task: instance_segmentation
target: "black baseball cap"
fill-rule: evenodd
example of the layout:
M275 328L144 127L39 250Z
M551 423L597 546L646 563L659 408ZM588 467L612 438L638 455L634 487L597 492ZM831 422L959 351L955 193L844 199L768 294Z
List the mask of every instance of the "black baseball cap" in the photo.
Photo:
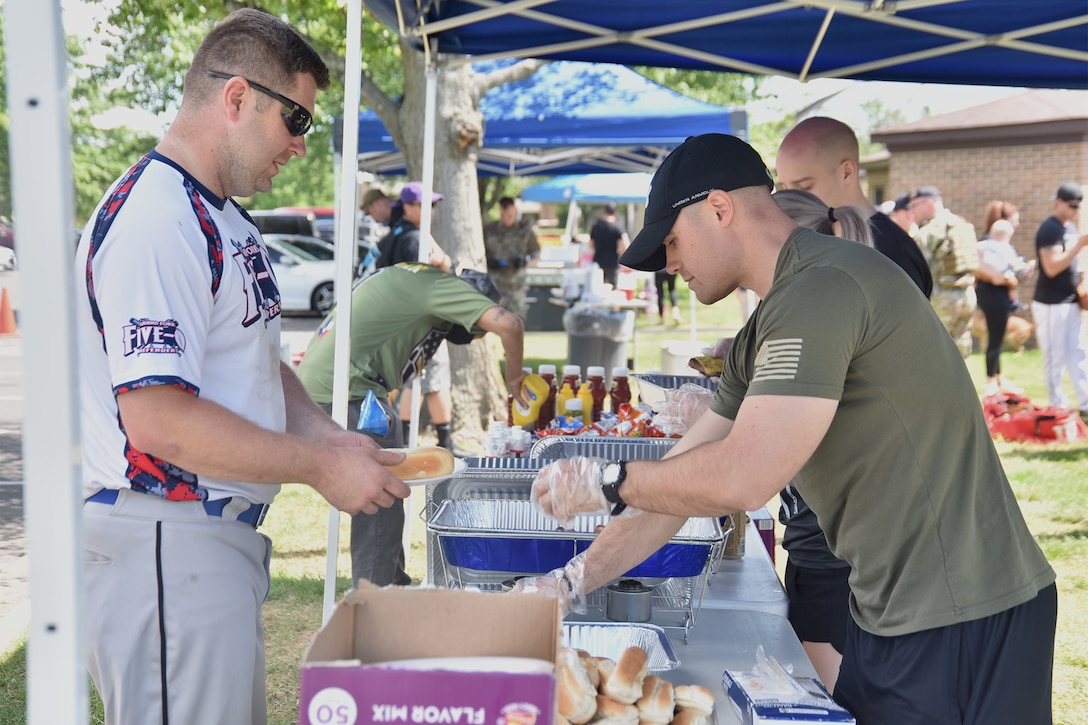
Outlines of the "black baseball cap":
M498 305L501 301L502 295L498 288L490 276L483 272L471 269L463 269L458 276L478 292L486 296ZM475 336L473 332L460 325L455 325L447 335L447 340L454 344L467 344L473 341ZM482 334L486 331L473 327L473 330L477 330L476 334Z
M1056 194L1053 198L1068 202L1079 202L1083 200L1083 192L1080 184L1073 182L1066 182L1060 186Z
M899 211L908 208L911 195L909 192L897 197L894 202L893 211Z
M640 271L656 271L666 267L666 255L663 241L670 232L681 209L705 199L712 190L731 191L745 187L766 186L770 192L774 187L773 178L758 153L748 144L735 136L712 133L688 138L668 155L654 174L649 191L645 216L645 224L620 259L621 264Z

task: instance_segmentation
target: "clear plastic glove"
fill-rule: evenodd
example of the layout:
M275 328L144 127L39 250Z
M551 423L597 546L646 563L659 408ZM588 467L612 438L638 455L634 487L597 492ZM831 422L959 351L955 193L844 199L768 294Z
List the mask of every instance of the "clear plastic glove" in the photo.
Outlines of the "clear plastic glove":
M609 514L612 506L605 497L600 485L601 468L606 461L596 458L578 458L561 459L542 468L533 483L530 498L545 514L556 519L562 524L570 523L579 514Z
M584 615L587 611L584 583L586 551L570 560L564 568L556 569L542 576L536 577L526 577L518 580L511 591L515 593L544 593L560 599L563 615L572 612Z
M726 359L735 339L731 337L729 338L722 338L716 341L712 346L703 349L703 354L712 357L722 359Z
M666 435L684 435L708 409L714 393L702 386L690 383L685 383L678 388L667 391L665 400L657 405L652 424Z

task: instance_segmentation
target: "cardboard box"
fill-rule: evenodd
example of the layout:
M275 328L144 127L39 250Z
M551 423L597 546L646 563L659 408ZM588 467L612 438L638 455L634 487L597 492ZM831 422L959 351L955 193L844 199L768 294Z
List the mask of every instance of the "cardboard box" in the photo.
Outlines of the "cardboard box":
M557 694L554 673L524 673L389 669L376 664L399 660L444 657L510 656L542 659L554 663L560 646L561 609L556 599L542 595L512 595L461 590L379 587L361 580L357 589L349 592L311 643L301 668L300 725L350 725L376 723L387 725L552 725Z
M840 725L855 725L856 720L849 712L837 704L816 679L799 677L791 678L804 692L797 690L784 691L773 683L764 683L750 672L726 670L723 674L722 683L743 725L795 725L799 723L832 723Z

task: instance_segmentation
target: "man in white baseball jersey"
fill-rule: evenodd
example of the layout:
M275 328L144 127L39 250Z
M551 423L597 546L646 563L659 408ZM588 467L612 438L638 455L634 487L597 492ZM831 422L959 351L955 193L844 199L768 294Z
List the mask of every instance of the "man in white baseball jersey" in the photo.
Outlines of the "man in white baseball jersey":
M263 723L266 719L264 643L261 607L268 593L271 542L256 530L283 481L308 484L342 511L372 513L409 494L408 487L382 467L402 461L401 454L382 451L370 438L341 429L311 401L290 369L279 362L280 294L261 235L233 198L270 190L279 167L306 153L304 135L310 128L317 87L328 87L328 70L315 52L292 28L265 12L239 9L209 33L191 62L179 115L158 146L122 176L106 194L81 239L76 259L88 617L91 676L104 701L107 723Z

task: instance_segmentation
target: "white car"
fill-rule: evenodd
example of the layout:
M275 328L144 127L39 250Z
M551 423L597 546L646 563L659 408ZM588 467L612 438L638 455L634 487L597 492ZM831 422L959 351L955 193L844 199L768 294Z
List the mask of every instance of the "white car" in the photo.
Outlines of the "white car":
M311 312L323 316L331 309L335 301L334 290L334 279L336 275L336 263L332 260L323 260L289 243L290 235L264 234L263 238L270 258L281 295L281 309L285 312Z
M4 246L0 246L0 270L12 270L16 268L16 258L13 250Z

